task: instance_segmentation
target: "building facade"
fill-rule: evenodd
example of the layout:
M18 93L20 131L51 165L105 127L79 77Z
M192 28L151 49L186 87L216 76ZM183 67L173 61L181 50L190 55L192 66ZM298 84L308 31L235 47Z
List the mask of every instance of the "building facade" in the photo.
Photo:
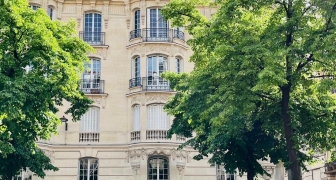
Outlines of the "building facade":
M74 19L77 23L78 36L95 48L96 52L88 55L92 62L85 64L85 70L81 77L81 89L94 102L87 113L77 122L72 122L69 116L64 117L70 120L59 126L58 135L52 137L49 141L43 140L39 141L39 147L45 151L59 171L55 172L47 172L46 180L190 180L238 180L247 178L225 173L223 166L210 166L205 159L201 161L196 161L191 158L197 153L192 149L175 150L181 143L185 142L185 138L174 135L171 139L167 139L167 132L173 119L162 110L164 105L175 92L169 88L169 82L159 76L165 71L182 72L190 72L194 66L187 61L192 53L185 42L189 36L182 28L174 27L162 18L160 10L169 1L161 0L127 0L123 1L113 0L29 0L32 9L42 8L47 12L51 19L63 21ZM264 162L265 168L271 174L286 177L282 167ZM205 16L209 17L214 13L215 9L203 6L200 10ZM16 179L39 179L26 172ZM310 171L316 177L324 178L324 173L318 168L319 172ZM66 108L61 108L58 116L62 117ZM258 177L262 179L276 179L265 177Z

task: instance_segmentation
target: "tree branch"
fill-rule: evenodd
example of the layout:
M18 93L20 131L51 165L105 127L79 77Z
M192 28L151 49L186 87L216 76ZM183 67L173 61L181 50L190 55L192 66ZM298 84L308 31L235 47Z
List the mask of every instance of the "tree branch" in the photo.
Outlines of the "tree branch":
M286 5L284 1L281 2L280 0L278 0L274 2L277 3L283 6L287 14L288 14L288 7L287 9Z
M304 63L300 62L297 67L296 70L297 73L299 71L302 70L302 68L308 64L308 63L313 61L313 54L310 54L309 56Z
M263 94L257 93L256 94L256 95L262 98L264 98L274 101L277 100L269 96Z

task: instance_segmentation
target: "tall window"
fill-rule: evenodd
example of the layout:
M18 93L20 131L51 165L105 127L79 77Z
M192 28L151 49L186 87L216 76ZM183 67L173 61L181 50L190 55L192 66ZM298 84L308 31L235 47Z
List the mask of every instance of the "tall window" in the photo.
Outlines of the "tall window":
M161 40L169 38L168 37L168 24L166 20L162 17L161 13L161 9L147 9L147 33L146 31L147 38L151 38L148 40Z
M166 72L168 69L168 61L166 57L162 56L149 56L147 60L147 82L146 86L154 90L157 89L161 89L164 87L169 87L168 81L167 81L160 77L162 73Z
M170 122L168 114L166 112L165 113L163 107L165 106L162 104L154 104L147 106L147 129L150 130L168 130L170 126Z
M54 18L54 11L53 7L49 6L48 7L47 13L51 20L55 19Z
M90 107L88 111L81 117L80 124L80 132L99 132L99 125L100 113L100 109L97 107Z
M98 159L94 158L83 158L79 159L79 180L98 180Z
M132 75L133 81L132 79L132 84L131 86L133 87L142 85L141 84L140 69L140 58L139 56L135 58L134 58L132 62Z
M134 115L133 120L133 131L140 131L140 105L135 105L133 108L134 112L133 110Z
M169 163L167 158L163 157L150 157L148 160L148 180L169 180Z
M176 73L180 73L181 71L181 62L180 58L176 57L175 58L175 71Z
M216 164L216 172L217 180L236 180L236 178L235 174L233 174L227 173L224 167L224 165L220 165Z
M101 90L100 78L101 72L101 63L99 60L95 59L91 59L91 63L87 62L84 65L84 71L82 77L82 88L81 86L82 91L86 92L87 93L91 93L93 89L98 91ZM96 92L99 93L101 92Z
M89 14L85 14L84 31L84 41L85 41L91 44L101 44L102 40L101 34L102 26L102 21L101 14L95 13L87 13Z

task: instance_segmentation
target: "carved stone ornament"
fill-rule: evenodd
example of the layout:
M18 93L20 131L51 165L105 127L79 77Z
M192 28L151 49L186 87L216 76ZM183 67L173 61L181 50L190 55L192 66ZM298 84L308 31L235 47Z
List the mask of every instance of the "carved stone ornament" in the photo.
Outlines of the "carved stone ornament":
M182 165L186 163L184 162L189 162L189 154L190 152L183 150L170 149L159 147L155 147L157 148L152 148L144 149L146 148L139 149L135 149L126 151L126 160L129 164L129 162L134 163L139 161L140 160L145 160L148 156L155 155L161 155L171 157L173 161L178 161L180 165Z
M133 171L135 175L139 175L138 174L140 168L140 164L132 164L131 166Z
M103 108L101 109L105 109L106 103L106 96L101 96L95 97L95 96L93 97L89 97L90 100L94 101L92 105L93 105Z
M141 102L141 96L134 96L133 98L132 96L131 103L140 102Z
M176 166L179 172L179 175L181 175L181 174L185 168L185 165L181 165L180 164L176 165Z
M166 101L164 102L168 101L170 96L169 95L155 94L153 95L146 95L146 102L155 101Z

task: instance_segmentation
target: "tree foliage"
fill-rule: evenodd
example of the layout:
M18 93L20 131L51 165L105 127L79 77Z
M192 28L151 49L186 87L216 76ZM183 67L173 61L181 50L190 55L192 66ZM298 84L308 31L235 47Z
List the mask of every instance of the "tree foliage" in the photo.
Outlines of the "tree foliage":
M41 170L56 170L49 162L40 150L37 149L36 142L39 138L45 139L49 139L52 133L56 133L57 127L60 123L60 118L55 114L59 111L57 107L62 106L65 101L69 102L70 106L66 113L71 115L74 121L79 120L81 115L85 113L91 102L79 89L79 76L83 68L84 61L88 61L87 54L92 48L77 37L76 24L73 20L66 23L50 20L42 8L35 11L29 8L27 0L5 0L0 7L0 114L0 151L1 163L14 163L15 171L19 167L23 168L28 167L40 177L45 176ZM20 161L9 162L14 159L20 159ZM29 161L33 159L37 161Z
M217 151L210 151L213 139L220 127L227 127L235 131L228 133L234 136L229 142L239 141L245 135L241 134L235 136L239 127L246 126L249 132L259 129L263 134L260 139L267 135L274 135L279 145L275 145L261 156L274 152L284 145L286 157L278 157L274 161L282 160L291 171L294 180L302 179L300 169L304 162L310 159L307 149L320 150L328 150L335 147L335 99L330 91L336 85L334 81L336 60L336 2L329 0L248 0L219 0L212 3L199 0L172 0L163 10L163 14L167 19L171 19L174 25L181 26L185 25L187 30L192 36L188 43L194 53L190 59L195 65L194 71L188 75L180 75L166 74L166 78L172 81L172 86L179 92L166 106L167 111L176 117L170 132L185 135L190 138L193 131L197 135L190 140L199 142L191 145L200 151L201 155L212 154L216 157ZM200 14L197 5L217 7L217 11L209 20ZM233 123L234 119L243 117L242 119ZM224 156L216 160L225 161ZM254 149L262 148L255 144ZM217 143L226 143L224 139ZM232 163L228 163L229 169Z

